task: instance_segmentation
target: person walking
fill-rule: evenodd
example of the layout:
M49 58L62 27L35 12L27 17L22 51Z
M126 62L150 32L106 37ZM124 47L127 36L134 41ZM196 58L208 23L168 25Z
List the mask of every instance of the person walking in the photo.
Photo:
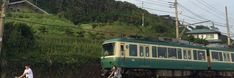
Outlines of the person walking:
M121 69L114 65L113 66L111 72L112 70L111 74L107 77L110 78L121 78L122 77L121 73Z
M29 78L33 78L33 73L29 65L27 64L26 63L24 73L19 77L17 78L25 78L23 77Z

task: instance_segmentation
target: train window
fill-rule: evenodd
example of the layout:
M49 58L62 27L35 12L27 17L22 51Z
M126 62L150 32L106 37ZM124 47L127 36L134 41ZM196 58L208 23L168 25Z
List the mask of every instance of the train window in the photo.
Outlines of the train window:
M226 61L230 61L230 56L228 52L224 53L223 52L224 58L223 60Z
M234 53L231 53L232 62L234 62Z
M190 50L187 51L188 53L187 57L188 55L188 59L192 60L192 51Z
M167 48L165 47L158 47L158 58L167 58Z
M198 55L196 56L198 56L198 60L205 60L206 59L205 52L206 51L198 51Z
M183 50L183 59L187 59L187 50Z
M157 57L157 47L153 46L152 49L152 57Z
M130 44L129 47L129 56L137 56L137 45L134 45Z
M193 50L194 61L195 60L205 60L205 51Z
M181 49L177 49L177 57L178 59L182 59L182 50Z
M193 60L198 60L197 55L198 55L197 50L193 50Z
M211 53L212 55L212 60L215 61L223 61L222 54L221 52L213 52Z
M223 59L222 52L219 52L219 60L222 61L223 61Z
M151 56L149 54L149 47L145 47L146 57L147 57Z
M144 56L144 47L142 46L140 46L140 55L141 57Z
M176 48L168 48L168 58L175 59L177 58Z
M120 51L124 51L124 45L121 45L120 48L121 48Z
M191 59L189 60L193 59L190 57L192 57L191 52L191 50L185 50L187 49L183 50L183 55L184 53L183 57L184 55L184 59Z
M105 44L103 45L104 53L105 56L109 56L114 55L114 44L116 43L107 43L109 44Z
M121 45L120 48L121 56L124 56L124 45Z

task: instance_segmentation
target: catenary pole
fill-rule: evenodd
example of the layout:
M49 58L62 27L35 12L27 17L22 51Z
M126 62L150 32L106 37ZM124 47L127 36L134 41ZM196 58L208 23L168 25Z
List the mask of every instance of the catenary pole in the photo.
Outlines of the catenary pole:
M227 6L225 6L226 19L227 31L227 43L229 47L231 44L230 35L229 22L228 15Z
M176 20L176 38L177 40L180 39L179 36L179 26L178 13L178 4L177 0L175 0L174 4L175 8L175 12Z

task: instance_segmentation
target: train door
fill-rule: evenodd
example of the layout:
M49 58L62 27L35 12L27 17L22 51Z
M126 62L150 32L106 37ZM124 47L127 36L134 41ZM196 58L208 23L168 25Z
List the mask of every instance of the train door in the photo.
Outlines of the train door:
M126 52L125 45L126 44L122 43L120 45L120 54L121 58L120 59L121 61L120 62L122 66L125 64L125 52L126 54L125 50Z
M145 66L150 66L150 61L151 63L150 57L149 46L145 46Z
M142 65L147 66L150 64L149 56L150 56L149 50L149 46L145 45L140 45L140 51L141 63Z

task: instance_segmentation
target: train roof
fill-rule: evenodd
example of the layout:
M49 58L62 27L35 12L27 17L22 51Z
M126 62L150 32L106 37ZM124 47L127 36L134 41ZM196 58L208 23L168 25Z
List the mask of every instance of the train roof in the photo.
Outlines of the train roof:
M205 49L208 47L200 46L196 46L184 44L182 44L174 42L161 41L157 40L143 39L128 38L113 38L115 39L106 40L103 44L115 42L129 42L138 43L153 44L161 45L170 46L182 47L193 48Z
M163 41L157 40L147 39L143 39L129 38L113 38L115 39L110 39L105 41L103 44L115 42L125 42L140 43L150 44L163 45L168 46L183 47L190 48L205 49L215 50L228 51L232 51L233 53L234 49L232 48L212 48L204 46L202 46L198 45L200 46L196 45L198 46L193 45L185 44L174 42Z
M214 48L212 47L208 49L212 50L225 51L229 51L234 52L234 48Z

